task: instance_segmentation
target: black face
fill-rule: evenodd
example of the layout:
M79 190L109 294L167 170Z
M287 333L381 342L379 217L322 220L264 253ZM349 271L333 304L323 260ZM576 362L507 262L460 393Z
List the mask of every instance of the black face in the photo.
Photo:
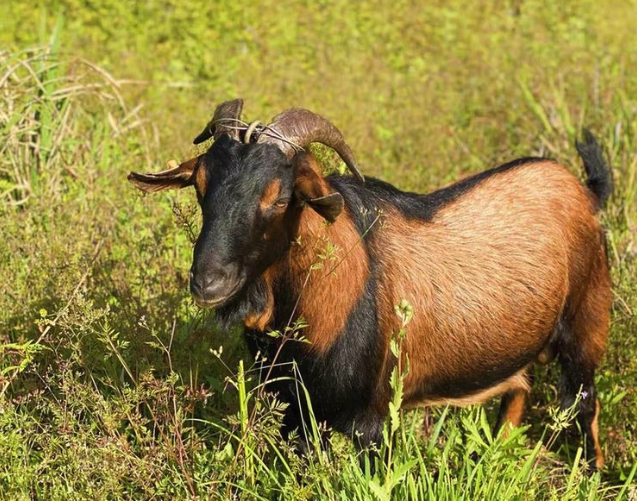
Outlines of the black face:
M294 217L294 172L289 160L276 146L265 144L243 144L223 134L204 156L194 175L197 192L203 215L202 229L195 246L190 278L190 289L195 301L202 306L215 307L227 304L289 249Z

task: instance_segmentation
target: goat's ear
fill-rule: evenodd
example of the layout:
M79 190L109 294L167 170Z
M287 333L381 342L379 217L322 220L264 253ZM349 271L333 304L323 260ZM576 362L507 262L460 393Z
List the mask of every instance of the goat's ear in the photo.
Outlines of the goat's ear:
M333 191L328 185L322 175L317 172L318 168L314 159L310 155L299 154L295 164L295 191L298 198L331 223L333 223L342 211L344 207L344 200L340 193Z
M188 186L193 185L193 174L199 163L200 157L196 157L178 165L175 160L168 162L168 169L158 173L142 174L143 173L131 172L128 176L128 180L139 189L145 192L150 193L168 189L182 188Z

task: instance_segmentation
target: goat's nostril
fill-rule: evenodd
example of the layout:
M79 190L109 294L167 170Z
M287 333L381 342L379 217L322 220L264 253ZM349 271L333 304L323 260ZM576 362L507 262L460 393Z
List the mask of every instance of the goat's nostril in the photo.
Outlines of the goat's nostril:
M199 284L194 278L194 276L191 272L190 279L190 290L192 294L201 297L202 293L202 288Z
M200 276L196 277L191 274L190 287L191 293L199 298L207 300L215 299L217 297L224 294L224 292L228 285L225 275L215 275L211 277L205 276Z
M222 266L208 261L196 266L191 267L189 275L190 277L190 290L195 299L208 304L217 303L232 295L239 284L236 272L229 266Z

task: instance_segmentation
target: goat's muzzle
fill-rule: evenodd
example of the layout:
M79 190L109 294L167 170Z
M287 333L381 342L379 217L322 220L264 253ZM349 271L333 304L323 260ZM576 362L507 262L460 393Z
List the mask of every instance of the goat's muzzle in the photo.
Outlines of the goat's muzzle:
M210 308L214 308L222 306L226 304L235 297L242 287L244 282L238 274L226 269L219 268L211 272L208 269L206 274L195 274L191 269L190 276L190 288L191 294L195 303L202 307Z

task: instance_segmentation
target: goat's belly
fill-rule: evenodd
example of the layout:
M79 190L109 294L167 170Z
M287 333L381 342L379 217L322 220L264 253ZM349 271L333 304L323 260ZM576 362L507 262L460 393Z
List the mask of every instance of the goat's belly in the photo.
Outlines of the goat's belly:
M429 355L423 355L412 351L409 357L410 371L405 381L405 401L408 406L424 404L440 404L467 405L483 402L502 393L513 390L527 388L525 374L528 368L537 358L547 343L550 334L537 338L522 351L513 350L509 353L486 353L482 350L476 350L472 353L470 347L465 347L464 351L450 352L444 355L438 350L432 350Z
M447 403L462 405L483 401L496 395L524 386L524 370L536 360L546 347L564 306L567 290L567 274L549 270L538 264L537 273L518 276L505 270L494 270L487 280L467 279L467 269L463 280L448 280L444 287L437 283L395 289L394 302L399 297L406 299L413 306L414 316L408 327L402 351L409 359L410 372L405 382L406 402L412 405L423 403Z
M446 316L427 313L420 309L422 319L418 320L418 301L415 308L414 319L408 327L403 347L404 353L409 359L410 371L405 383L407 401L413 400L419 403L448 403L463 405L483 401L501 393L524 386L523 374L528 366L535 361L546 347L562 310L563 301L557 297L554 301L546 301L541 294L529 294L522 297L503 299L498 303L483 303L460 309L452 315L448 309Z
M530 388L527 376L527 368L525 367L512 375L486 388L477 390L463 389L457 385L448 395L445 391L423 391L422 388L412 388L417 391L408 392L405 398L405 402L404 407L411 408L422 406L442 405L465 406L483 403L497 396L510 391L519 390L529 391Z

